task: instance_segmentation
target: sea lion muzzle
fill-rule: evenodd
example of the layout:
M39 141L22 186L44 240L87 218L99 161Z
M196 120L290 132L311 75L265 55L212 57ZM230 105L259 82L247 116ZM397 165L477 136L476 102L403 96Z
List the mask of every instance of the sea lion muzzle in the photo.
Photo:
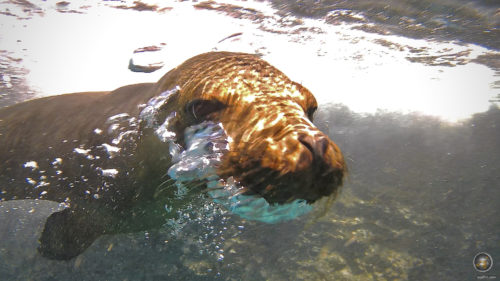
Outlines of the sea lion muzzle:
M180 86L180 102L186 104L186 110L178 116L179 123L199 122L205 120L221 123L229 138L229 150L224 156L217 172L221 178L234 177L243 187L245 194L258 194L271 204L284 204L299 198L311 203L325 196L335 194L341 185L346 168L342 154L336 144L312 124L312 116L317 107L316 100L306 88L292 81L278 70L266 62L253 55L227 54L215 60L203 61L189 67L194 71L186 82Z
M342 183L345 170L345 166L341 152L333 142L300 114L295 117L290 114L281 114L290 116L276 121L274 125L268 127L266 122L261 121L266 117L253 117L263 124L258 130L259 125L251 126L239 137L235 137L232 144L233 148L227 157L226 163L222 165L226 176L230 174L240 181L242 185L248 189L248 194L258 194L271 204L277 203L282 204L298 199L302 199L312 203L324 196L335 194ZM240 128L244 128L247 122L240 122Z

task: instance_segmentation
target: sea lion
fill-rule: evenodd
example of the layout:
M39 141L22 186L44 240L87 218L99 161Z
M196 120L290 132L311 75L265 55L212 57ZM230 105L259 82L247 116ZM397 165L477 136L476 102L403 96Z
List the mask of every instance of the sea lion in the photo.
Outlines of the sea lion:
M176 215L170 210L190 199L179 195L179 190L165 188L169 185L189 182L187 193L192 189L206 188L216 193L222 183L231 182L232 187L238 187L234 194L221 194L230 197L242 194L262 198L274 207L298 201L308 205L325 196L334 196L341 186L346 167L338 146L312 124L312 116L318 104L309 91L257 56L243 53L211 52L193 57L166 74L156 83L147 83L125 86L110 92L89 92L46 97L0 109L0 200L29 199L43 199L61 202L67 208L48 217L41 237L39 251L42 255L54 259L70 259L81 253L100 235L144 230L161 226L169 218ZM212 152L209 156L198 154L200 150ZM191 156L192 162L182 162Z

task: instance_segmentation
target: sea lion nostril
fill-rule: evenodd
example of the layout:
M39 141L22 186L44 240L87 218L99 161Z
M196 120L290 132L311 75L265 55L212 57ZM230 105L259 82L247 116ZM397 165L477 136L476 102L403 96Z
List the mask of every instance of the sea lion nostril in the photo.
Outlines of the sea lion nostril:
M307 135L300 135L298 139L300 143L301 142L314 156L314 141L312 137L313 136Z
M298 140L312 153L313 159L317 161L323 159L328 147L329 143L327 139L323 137L316 137L309 135L303 134L299 136Z

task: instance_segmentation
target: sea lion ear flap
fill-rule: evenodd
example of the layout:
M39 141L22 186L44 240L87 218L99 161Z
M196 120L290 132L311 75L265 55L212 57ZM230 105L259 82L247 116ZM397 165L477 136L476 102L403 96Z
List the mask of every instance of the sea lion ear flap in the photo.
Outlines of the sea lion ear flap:
M103 233L102 229L91 223L90 217L69 208L62 211L54 213L47 219L39 241L40 245L38 249L39 253L46 258L58 260L68 260L77 256L85 250Z

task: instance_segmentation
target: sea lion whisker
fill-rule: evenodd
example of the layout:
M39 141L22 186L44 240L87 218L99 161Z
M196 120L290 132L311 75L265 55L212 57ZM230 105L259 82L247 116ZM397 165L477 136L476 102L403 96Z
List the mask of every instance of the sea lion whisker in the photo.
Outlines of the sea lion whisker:
M173 184L166 186L162 187L167 181L168 183L168 180L159 185L155 191L154 195L152 196L155 198L156 198L162 193L166 191L172 187L176 186Z
M219 199L224 199L227 197L223 195L220 196L211 196L211 198L216 200Z
M202 193L207 193L211 191L220 190L224 189L224 187L209 187L211 188L206 188L200 191Z
M333 167L329 167L328 169L323 172L322 172L320 176L323 177L324 177L335 172L335 169Z
M159 185L158 185L157 189L162 187L164 185L170 182L174 182L175 180L171 178L168 179L164 181Z
M262 167L256 167L252 169L244 172L241 176L243 178L247 177L251 177L252 175L258 173L261 169L262 171Z
M237 192L233 194L228 198L232 198L239 195L246 193L249 190L245 187L243 187L237 191Z
M191 182L187 187L190 191L195 190L199 187L202 186L206 185L206 182L204 181L199 181L193 184ZM197 193L199 193L198 191Z
M271 170L270 170L261 175L259 175L259 180L256 181L251 184L254 186L261 184L263 182L267 181L269 176L270 176L275 172Z
M168 171L160 178L162 179L166 177L169 177ZM169 179L171 179L170 177Z

